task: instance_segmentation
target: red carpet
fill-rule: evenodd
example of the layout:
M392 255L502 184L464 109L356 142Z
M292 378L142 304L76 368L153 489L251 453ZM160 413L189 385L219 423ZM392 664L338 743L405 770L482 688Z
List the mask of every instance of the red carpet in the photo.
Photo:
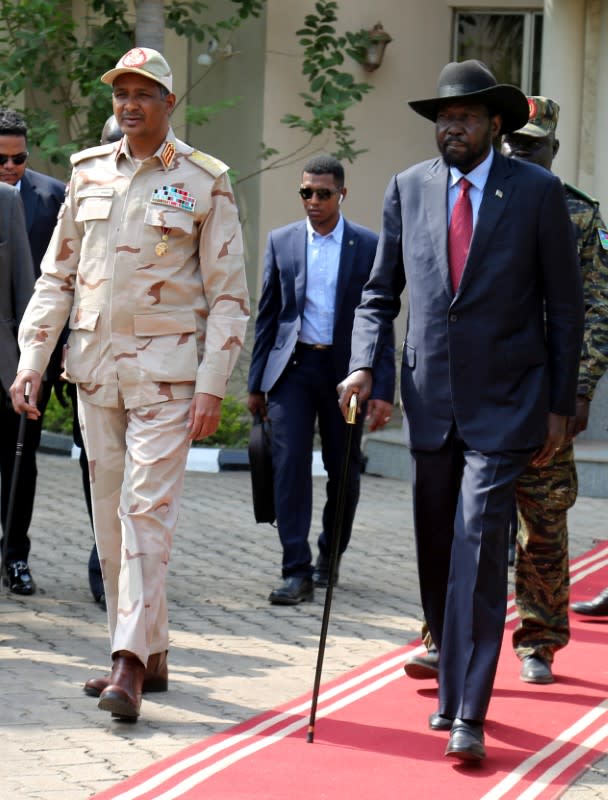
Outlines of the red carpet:
M510 636L516 615L511 600L508 610L508 624L486 728L487 759L480 765L466 766L442 756L449 734L429 731L426 718L436 707L436 684L431 681L414 681L403 676L403 657L414 649L407 646L321 687L313 745L306 742L310 705L310 694L193 746L141 772L112 789L95 796L96 800L239 800L389 800L411 796L458 800L504 800L559 797L577 775L608 751L608 620L571 616L572 641L557 657L554 669L557 683L547 686L530 685L519 681L519 663L511 649ZM572 600L590 599L608 585L608 541L571 564Z

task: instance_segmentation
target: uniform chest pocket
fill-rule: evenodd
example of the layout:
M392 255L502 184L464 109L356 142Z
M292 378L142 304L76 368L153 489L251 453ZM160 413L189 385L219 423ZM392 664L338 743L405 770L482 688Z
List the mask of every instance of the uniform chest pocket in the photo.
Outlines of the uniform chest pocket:
M95 220L106 220L110 215L112 204L112 196L100 196L88 195L78 199L78 207L75 219L78 222L85 222Z
M178 236L191 235L193 230L194 219L192 214L182 210L169 208L163 205L157 205L150 203L147 206L144 220L145 224L154 227L168 229L168 235Z

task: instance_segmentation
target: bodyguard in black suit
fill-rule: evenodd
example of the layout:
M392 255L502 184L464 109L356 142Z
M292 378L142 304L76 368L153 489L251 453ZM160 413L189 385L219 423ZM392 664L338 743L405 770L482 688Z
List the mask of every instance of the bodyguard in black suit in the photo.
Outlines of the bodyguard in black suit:
M413 462L414 515L422 605L432 636L439 649L439 708L429 719L431 728L451 730L446 756L472 762L485 757L483 730L504 630L507 587L508 532L516 479L529 460L542 465L565 442L567 417L574 413L583 320L582 287L577 255L561 181L540 167L504 158L491 145L498 136L523 126L529 117L526 96L514 87L499 85L485 65L477 61L448 64L440 74L437 98L410 103L413 109L436 124L436 141L442 157L416 165L391 179L385 196L383 224L376 260L355 319L351 373L340 387L343 411L354 391L364 400L372 386L371 360L381 338L398 310L401 291L408 286L409 316L402 368L401 389Z
M249 375L249 410L271 419L275 506L279 534L283 548L282 583L268 598L272 604L292 605L313 598L312 555L308 540L312 511L312 484L311 469L315 423L318 419L324 465L328 474L327 499L323 514L323 529L318 540L319 554L314 571L314 584L327 587L329 551L335 516L338 484L344 448L346 426L339 412L336 389L348 366L354 312L372 267L378 235L343 218L339 208L346 194L343 166L336 159L324 156L310 160L304 167L300 191L307 219L270 232L266 251L263 287L257 314L255 339ZM367 408L371 430L379 428L389 421L393 402L395 368L392 329L390 325L374 360L374 390ZM354 432L339 553L347 548L359 495L363 413Z
M49 243L65 193L65 184L53 178L26 168L28 155L27 146L27 126L22 117L12 110L0 109L0 181L14 186L19 189L23 203L28 238L36 279L40 274L40 264ZM7 579L12 592L23 595L34 594L35 586L28 563L30 544L28 533L33 510L37 476L36 451L39 446L43 419L42 414L39 419L27 423L15 503L18 512L14 517L6 557ZM8 471L12 474L19 418L9 410L3 417L0 456ZM62 348L58 348L49 366L38 406L43 413L49 398L53 383L59 377ZM2 483L2 524L5 525L8 499L3 496L8 493L9 486Z

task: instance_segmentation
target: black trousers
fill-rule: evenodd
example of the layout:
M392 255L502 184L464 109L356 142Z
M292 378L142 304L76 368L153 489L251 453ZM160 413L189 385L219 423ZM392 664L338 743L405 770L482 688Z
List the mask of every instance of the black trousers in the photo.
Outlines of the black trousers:
M338 490L341 476L347 425L339 410L335 371L331 350L310 350L298 346L290 363L269 395L268 408L272 426L272 449L275 505L278 530L283 549L282 574L284 578L292 576L309 576L313 573L312 554L308 539L312 516L312 460L315 423L318 422L324 466L327 472L326 497L322 518L322 530L318 538L319 551L324 555L329 554L334 529ZM365 409L362 409L353 432L339 551L344 552L349 542L360 491L361 453L360 447Z
M28 534L33 512L37 477L36 454L40 441L44 411L47 405L52 388L50 382L43 382L37 404L42 414L37 420L27 420L23 447L20 464L11 529L8 533L6 529L11 486L14 472L16 449L20 417L13 410L10 398L0 385L0 512L3 534L2 549L5 545L4 538L8 534L8 541L6 545L6 562L28 560L31 544Z
M413 473L414 518L422 605L432 637L439 650L439 713L447 717L484 721L489 704L504 630L507 592L509 528L512 516L515 482L529 461L533 451L511 451L488 453L473 451L454 431L439 451L412 451Z

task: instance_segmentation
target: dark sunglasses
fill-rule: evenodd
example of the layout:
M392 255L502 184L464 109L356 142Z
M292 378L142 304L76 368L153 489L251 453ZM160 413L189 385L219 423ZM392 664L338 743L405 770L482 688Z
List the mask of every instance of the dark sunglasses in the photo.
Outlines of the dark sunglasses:
M326 188L316 189L312 189L308 187L300 187L299 192L300 197L304 200L310 200L315 193L319 201L328 201L333 194L338 194L340 190L333 190Z
M0 165L3 166L10 160L14 165L20 165L24 164L28 157L29 153L27 152L23 152L15 155L8 155L0 154Z

